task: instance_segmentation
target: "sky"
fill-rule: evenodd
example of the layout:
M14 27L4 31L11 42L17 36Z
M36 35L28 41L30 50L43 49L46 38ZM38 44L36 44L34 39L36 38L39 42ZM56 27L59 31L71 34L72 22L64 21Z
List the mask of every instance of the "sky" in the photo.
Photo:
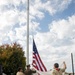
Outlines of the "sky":
M75 68L75 0L30 0L29 15L29 62L31 65L32 61L32 53L33 39L33 35L39 53L42 60L44 64L48 70L53 69L53 64L56 62L60 64L60 67L63 67L63 61L65 61L67 66L66 72L72 72L72 66L71 57L71 53L73 53L74 65ZM10 44L16 42L20 44L22 46L26 57L26 46L27 36L26 38L27 32L27 0L0 0L0 45L5 44Z

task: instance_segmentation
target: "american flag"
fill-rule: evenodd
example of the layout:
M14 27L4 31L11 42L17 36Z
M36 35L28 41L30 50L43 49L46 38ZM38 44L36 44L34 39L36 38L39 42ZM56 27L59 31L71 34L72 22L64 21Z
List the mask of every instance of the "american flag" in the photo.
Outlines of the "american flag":
M47 70L42 61L37 50L34 40L33 41L33 57L32 66L38 70L39 71L43 71L43 72L47 71Z

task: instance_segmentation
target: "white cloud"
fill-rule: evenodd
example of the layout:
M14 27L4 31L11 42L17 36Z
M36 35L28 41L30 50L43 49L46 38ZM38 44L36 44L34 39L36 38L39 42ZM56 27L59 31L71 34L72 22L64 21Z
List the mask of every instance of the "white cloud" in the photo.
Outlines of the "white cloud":
M8 33L10 33L11 29L12 31L16 23L18 23L18 18L17 20L18 16L18 11L16 10L11 10L4 12L0 12L0 29L1 33L0 31L1 36L0 34L1 37L0 38L3 44L4 43L6 42L7 44L7 40L10 41L10 40L13 41L11 40L13 39L9 38ZM13 36L12 35L12 37L13 37ZM7 38L9 39L6 39Z
M64 19L57 21L53 21L51 25L50 23L50 27L48 28L50 28L50 32L51 32L56 35L58 36L56 37L60 39L67 38L71 38L75 37L74 35L75 33L75 23L74 18L75 20L75 15L72 16L65 20L66 19Z
M50 0L49 2L49 0L44 3L40 0L36 0L32 1L34 2L30 1L30 24L29 22L30 26L29 25L30 33L30 38L28 39L32 39L32 34L36 34L34 36L35 42L36 40L36 45L40 54L41 57L48 69L52 68L53 62L59 61L57 62L62 63L63 59L64 60L68 63L70 60L71 59L67 59L70 57L70 53L73 52L75 52L74 49L75 49L74 44L75 46L75 20L74 22L75 18L75 15L72 16L67 18L68 19L57 20L59 21L53 21L50 25L50 31L45 33L41 33L37 31L41 29L42 28L39 28L40 23L36 20L41 20L45 17L45 13L43 12L47 12L46 11L50 13L50 15L54 15L55 13L60 12L66 9L71 2L71 0L65 0L61 1L57 0ZM26 5L26 1L28 0L1 0L0 3L0 8L3 9L4 9L5 5L11 6L10 5L10 4L14 6L14 8L9 10L10 9L3 10L5 11L0 10L0 32L1 30L0 34L1 38L0 36L0 42L1 40L0 44L7 42L7 41L12 42L16 41L21 44L24 48L25 50L26 44L26 33L27 29L26 26L27 18L26 14L27 16L27 11L25 9L22 11L21 11L16 7L19 6L21 2ZM32 49L32 41L30 41L30 53ZM67 44L70 43L71 45ZM67 39L69 40L66 40Z
M22 2L22 3L26 3L28 1L26 0L1 0L0 2L0 6L4 5L13 4L17 6Z
M0 2L0 6L3 5L7 4L9 2L6 0L1 0Z
M46 11L50 13L50 15L54 15L55 13L63 11L68 8L69 4L73 1L71 0L65 0L61 1L57 0L51 0L53 1L49 0L51 1L47 0L49 1L45 1L45 3L42 2L42 0L36 0L38 1L34 0L34 1L33 3L33 0L31 1L30 2L30 13L31 15L36 17L40 19L44 18L45 17L44 14L45 10Z
M68 9L68 5L73 1L71 0L62 0L64 1L59 0L55 0L49 1L49 0L43 4L45 10L47 11L52 15L58 12L60 12L66 9L67 7Z
M59 65L61 65L63 61L66 61L67 66L68 66L66 71L71 72L69 68L71 64L71 53L75 53L75 45L74 47L75 43L75 38L73 37L75 37L74 33L75 35L75 20L74 22L75 18L75 15L71 16L66 19L62 19L57 21L54 21L51 23L49 29L50 27L50 31L45 33L40 33L40 32L36 34L34 38L35 38L35 42L40 55L43 61L47 67L48 69L52 69L53 68L52 64L53 66L53 63L57 62L61 64ZM69 64L67 63L70 62ZM75 58L75 55L74 56ZM51 67L48 67L49 66Z
M37 4L33 4L35 5L30 6L30 13L31 15L40 19L42 19L44 17L44 13L39 10L41 7L39 7L41 6L37 7Z
M13 27L14 24L17 23L18 14L17 13L19 12L11 10L3 13L1 11L0 16L0 29L3 30L5 28L10 26L10 28Z
M27 18L27 13L24 11L16 13L19 14L18 21L19 19L19 25L25 24L26 26Z
M16 39L15 32L14 32L11 30L8 34L7 36L10 38L11 42L12 42Z
M68 6L72 2L72 0L63 0L64 1L54 0L55 1L54 5L55 5L54 8L56 8L57 9L57 11L62 11L66 9ZM57 7L55 7L56 5ZM57 3L55 4L55 3Z

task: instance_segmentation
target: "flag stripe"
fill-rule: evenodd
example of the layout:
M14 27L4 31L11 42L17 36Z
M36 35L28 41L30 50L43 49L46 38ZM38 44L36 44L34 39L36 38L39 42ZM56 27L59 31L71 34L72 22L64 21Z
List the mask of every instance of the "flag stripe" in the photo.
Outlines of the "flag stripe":
M39 69L35 61L34 60L32 64L33 66L34 67L38 70Z
M39 65L38 62L36 55L34 55L36 60L35 61L35 65L37 65L38 70L41 70Z
M41 68L41 63L38 57L40 57L36 54L35 53L35 57L38 64L38 67L40 67L40 70L43 71L42 66Z
M42 61L37 50L34 40L33 41L33 62L32 63L33 67L40 71L47 71L47 70Z
M40 58L39 54L38 56L41 63L41 65L42 65L44 70L47 71L47 70L42 61Z

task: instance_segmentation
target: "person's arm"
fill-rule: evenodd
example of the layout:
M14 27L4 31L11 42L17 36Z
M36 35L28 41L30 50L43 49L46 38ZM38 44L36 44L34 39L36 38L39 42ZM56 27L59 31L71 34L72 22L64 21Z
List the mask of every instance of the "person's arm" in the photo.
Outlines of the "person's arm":
M66 64L67 63L63 62L64 67L62 68L66 69L67 67L66 68Z
M32 70L31 69L32 73L36 73L36 70Z
M67 67L66 68L66 64L67 63L63 62L63 68L60 70L63 72L65 72L65 70Z

